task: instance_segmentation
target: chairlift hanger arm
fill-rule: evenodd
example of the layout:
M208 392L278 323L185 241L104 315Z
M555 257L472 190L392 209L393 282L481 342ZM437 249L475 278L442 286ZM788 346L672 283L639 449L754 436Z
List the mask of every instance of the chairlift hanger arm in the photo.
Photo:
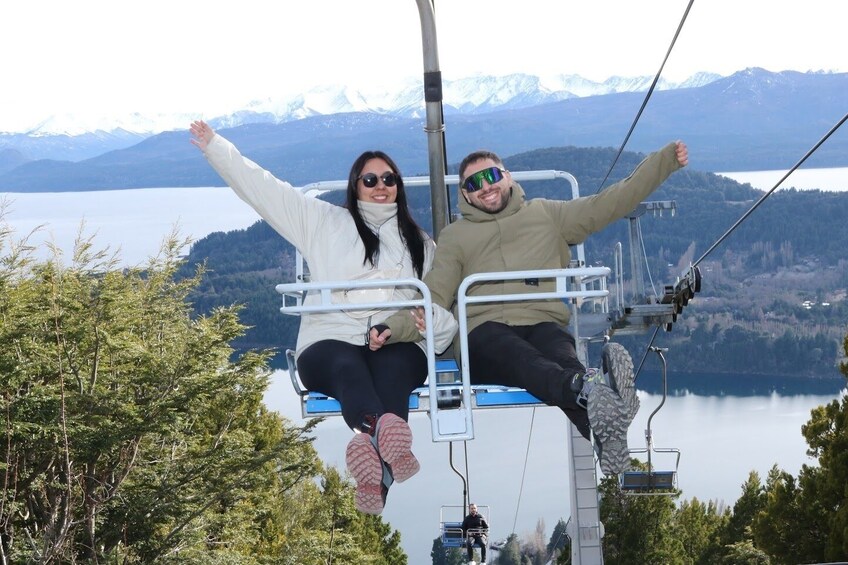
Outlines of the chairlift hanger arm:
M683 309L701 288L701 274L697 266L692 266L672 285L666 285L662 296L658 298L646 297L643 288L641 261L644 257L644 251L637 241L639 230L634 228L642 216L649 214L661 216L667 211L673 216L677 207L675 201L647 201L639 204L627 217L631 227L630 236L631 266L634 280L633 303L625 305L623 289L620 288L616 294L618 302L617 309L611 315L611 331L626 334L641 333L651 326L664 327L668 332ZM623 267L623 253L619 244L616 250L616 269L620 271ZM618 272L616 278L618 284L623 285L623 276Z

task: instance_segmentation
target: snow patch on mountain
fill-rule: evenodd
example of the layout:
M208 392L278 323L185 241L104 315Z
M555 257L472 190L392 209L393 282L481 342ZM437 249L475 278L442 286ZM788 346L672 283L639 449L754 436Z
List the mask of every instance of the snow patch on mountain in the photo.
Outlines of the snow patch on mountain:
M341 85L320 85L295 95L253 100L224 115L203 117L221 127L233 127L249 123L266 122L280 123L312 116L365 111L409 117L424 116L423 86L420 79L410 78L390 88L353 88ZM519 108L576 97L583 97L620 92L647 91L653 77L612 77L600 83L575 75L560 74L545 77L516 73L503 76L482 75L443 81L443 102L446 107L467 113L487 112L497 108ZM10 132L34 137L58 135L74 136L98 131L107 132L118 130L148 135L185 128L187 123L200 116L183 113L143 114L137 112L124 115L75 115L67 113L52 115L22 131ZM661 79L656 88L665 89L699 86L721 78L716 74L700 73L677 85Z

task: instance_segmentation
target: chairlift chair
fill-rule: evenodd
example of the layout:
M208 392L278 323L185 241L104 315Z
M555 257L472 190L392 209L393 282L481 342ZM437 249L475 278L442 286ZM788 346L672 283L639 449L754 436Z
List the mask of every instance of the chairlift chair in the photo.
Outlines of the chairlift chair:
M606 282L610 269L603 267L580 267L585 264L582 244L575 251L576 261L567 269L558 269L473 275L464 281L458 297L461 344L465 344L464 308L466 304L497 300L536 300L556 298L570 301L579 307L583 332L601 333L609 316L608 311ZM411 412L424 411L430 414L434 441L452 441L473 439L473 424L471 416L472 409L526 406L545 406L535 396L520 388L497 385L471 385L468 367L459 366L454 359L435 359L435 352L427 352L433 359L427 385L414 390L410 395L409 408ZM429 293L419 302L348 305L334 304L330 298L333 290L394 285L423 287L423 283L412 279L401 281L346 281L319 283L310 282L308 267L298 250L296 254L295 282L277 285L276 289L282 296L281 313L299 315L304 312L334 311L380 307L403 308L422 305L429 314ZM489 280L507 280L517 278L552 278L556 280L556 292L494 297L468 297L466 291L474 285ZM301 411L304 418L341 414L338 400L306 389L298 377L293 350L285 353L292 386L301 399ZM561 171L515 171L512 176L519 181L549 180L560 179L569 182L572 198L580 197L577 182L571 174ZM347 181L327 181L310 184L300 189L306 194L317 194L346 188ZM428 186L431 180L428 176L405 178L405 187ZM304 305L306 292L317 294L320 304ZM458 183L458 175L447 175L444 182Z
M614 296L615 304L610 304L607 280L611 271L608 267L587 267L582 243L574 248L574 259L568 269L480 274L472 275L463 281L457 299L462 364L458 366L454 359L436 359L430 335L428 340L428 377L426 386L415 390L410 396L410 411L427 411L430 416L433 442L474 439L472 409L545 405L525 390L497 385L471 385L467 351L467 330L464 309L466 305L490 300L509 301L560 299L572 305L572 334L576 337L585 362L586 342L604 340L611 332L626 334L641 332L647 323L670 325L682 307L676 298L688 288L690 276L686 276L666 293L672 298L639 309L624 303L622 278L623 266L619 251L616 263L616 279L619 292ZM400 303L356 305L364 310L379 307L405 308L424 306L428 331L432 322L429 291L422 282L412 278L399 281L347 281L317 284L310 282L308 270L298 251L295 283L277 285L277 291L284 296L281 311L287 314L352 309L333 304L329 297L332 290L368 287L411 285L420 288L423 300ZM591 445L570 425L569 452L572 459L571 500L597 499L597 489ZM468 296L466 292L472 285L489 281L513 280L517 278L552 278L556 280L556 292L493 297ZM602 528L598 519L598 507L595 503L579 508L572 517L577 525L573 537L582 541L572 549L572 557L598 555ZM341 414L337 400L305 390L299 380L293 352L289 351L286 356L293 386L301 398L302 414L307 417ZM571 184L573 198L579 197L576 179L570 174L559 171L522 171L511 173L515 181L565 179ZM347 181L332 181L313 184L303 188L304 192L345 189ZM456 524L442 520L443 542L456 543ZM407 187L430 185L430 177L412 177L404 180ZM316 292L321 297L321 305L303 305L305 292ZM622 481L628 485L641 482L639 477L629 476ZM459 182L456 174L443 177L446 184ZM646 483L652 485L660 474L653 470ZM670 481L676 485L676 467Z
M431 193L434 238L437 237L449 219L449 208L445 180L441 173L446 170L441 76L436 38L434 8L432 0L417 0L421 25L424 61L424 83L427 138L430 174L434 176ZM587 464L592 458L592 446L570 424L568 448L572 461L571 471L572 531L571 563L603 563L602 543L603 527L600 521L597 499L597 487L594 465ZM604 323L605 331L618 329L638 331L639 327L646 330L647 322L656 325L664 324L668 331L687 301L698 289L700 281L693 276L698 273L690 272L668 288L659 304L651 304L646 308L639 308L635 301L630 305L619 302L617 311L610 311ZM586 341L581 340L581 334L575 331L574 335L578 340L578 349L586 358ZM463 371L463 397L468 401L469 387L466 378L467 372ZM582 246L577 246L578 265L586 265ZM576 193L576 181L571 184Z
M440 516L439 523L441 540L444 547L453 548L466 548L466 536L463 532L462 528L462 524L467 513L466 506L462 505L443 505L440 510ZM488 525L490 522L490 509L488 505L479 505L478 503L477 508L478 514L482 515ZM468 529L468 535L485 534L487 541L487 550L488 548L488 530L478 529Z
M667 397L667 385L666 362L663 352L667 349L656 347L649 348L658 354L663 364L662 378L663 386L663 394L661 402L648 418L645 435L647 447L630 449L630 456L645 454L646 458L644 469L626 471L620 474L619 479L620 489L627 495L653 495L678 496L680 492L677 485L680 456L680 450L676 448L662 448L654 447L651 428L651 421L663 406ZM667 468L658 471L655 464L655 458L659 454L664 461L673 460L673 469Z

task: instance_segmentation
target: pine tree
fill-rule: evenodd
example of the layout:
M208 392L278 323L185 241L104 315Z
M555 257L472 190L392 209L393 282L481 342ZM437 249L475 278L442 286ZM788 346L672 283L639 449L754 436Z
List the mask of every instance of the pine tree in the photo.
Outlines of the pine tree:
M353 563L406 563L397 534L375 517L368 521L353 510L351 485L326 471L323 497L314 480L324 472L311 443L312 423L300 429L263 406L269 372L266 351L235 354L230 342L245 332L236 307L223 307L196 317L187 298L203 275L202 268L194 276L176 280L177 252L184 245L174 237L165 242L162 253L143 268L119 268L116 256L93 251L91 240L80 240L68 266L57 256L47 262L34 261L26 244L11 241L9 232L0 230L0 359L0 411L3 433L0 457L0 563L71 563L76 562L278 564L326 563L330 537L338 527L341 548L347 535ZM343 507L346 522L331 510Z

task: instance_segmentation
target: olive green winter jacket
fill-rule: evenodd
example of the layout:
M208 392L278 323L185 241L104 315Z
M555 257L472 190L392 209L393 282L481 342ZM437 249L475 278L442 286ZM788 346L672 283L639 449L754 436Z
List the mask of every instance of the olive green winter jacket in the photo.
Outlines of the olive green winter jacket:
M448 310L454 308L459 285L466 276L477 273L522 270L553 269L567 267L570 260L569 245L581 243L590 235L631 212L673 172L681 167L677 160L675 143L670 143L641 162L631 175L595 195L567 201L540 199L526 200L524 191L519 184L513 182L511 197L505 209L495 214L487 213L468 204L462 196L458 199L462 218L443 229L440 234L432 268L424 279L432 294L433 302ZM495 321L514 326L532 325L543 322L569 323L569 311L561 299L523 302L497 302L468 305L468 332L485 322ZM554 280L531 281L517 280L475 284L469 291L470 296L554 291ZM421 337L414 324L414 320L407 312L399 312L385 321L392 332L390 341L418 341Z

